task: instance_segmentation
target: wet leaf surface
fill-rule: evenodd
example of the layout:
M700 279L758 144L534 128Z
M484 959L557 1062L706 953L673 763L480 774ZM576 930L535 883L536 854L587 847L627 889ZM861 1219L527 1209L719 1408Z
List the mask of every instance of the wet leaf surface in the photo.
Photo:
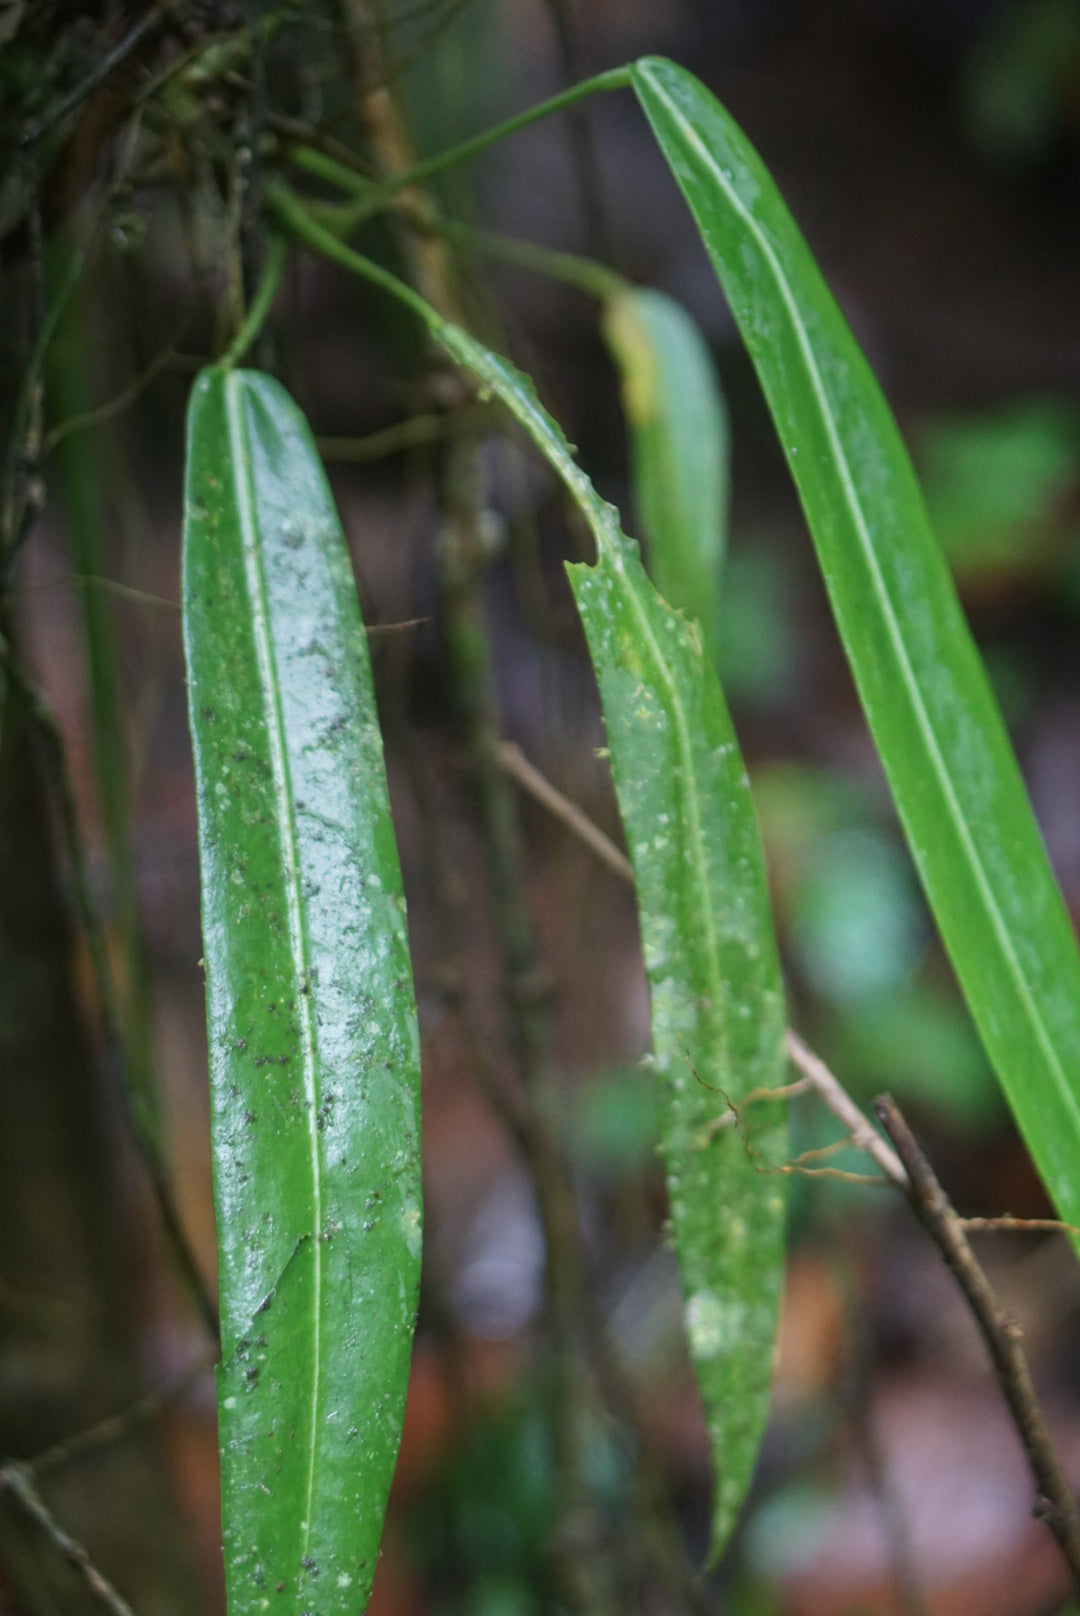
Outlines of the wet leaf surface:
M344 538L306 423L278 383L255 373L208 370L197 381L189 410L184 547L184 626L198 798L222 1333L218 1389L225 1556L230 1611L356 1611L366 1604L399 1440L420 1266L418 1047L403 900L365 639Z

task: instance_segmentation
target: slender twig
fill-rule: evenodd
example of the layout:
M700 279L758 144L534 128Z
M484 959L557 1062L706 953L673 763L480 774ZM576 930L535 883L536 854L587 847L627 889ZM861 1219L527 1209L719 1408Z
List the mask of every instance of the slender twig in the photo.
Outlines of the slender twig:
M257 339L268 316L282 278L288 255L288 243L285 237L275 232L270 237L257 286L243 320L235 337L220 361L222 367L228 369L239 363L253 342Z
M380 206L390 197L423 181L469 160L499 142L551 114L566 108L594 92L626 88L631 82L630 69L620 67L574 85L546 101L535 105L508 120L389 177L374 186L342 164L338 174L346 188L355 190L363 186L363 196L371 198L375 206ZM294 152L293 156L307 163L308 157Z
M959 1217L960 1225L969 1232L1055 1232L1080 1236L1080 1227L1059 1220L1042 1218L1031 1219L1020 1218L1009 1215L990 1217Z
M630 862L609 837L570 799L553 786L529 760L515 743L503 741L497 746L496 754L499 765L516 783L561 822L605 864L626 882L633 884L633 872Z
M855 1145L868 1153L889 1180L899 1188L906 1188L906 1176L899 1159L822 1061L792 1030L785 1032L785 1046L790 1060L809 1081L829 1110L843 1123ZM497 754L500 765L526 791L594 852L602 862L628 884L633 884L633 870L630 861L573 801L560 792L525 757L516 745L500 743Z
M35 580L10 592L11 598L16 600L42 591L60 587L95 589L138 605L177 614L181 610L179 602L140 589L120 581L99 575L70 571Z
M1039 1406L1023 1346L1021 1327L1003 1308L972 1251L958 1217L891 1096L885 1095L875 1100L874 1110L905 1168L908 1180L905 1192L917 1219L931 1236L960 1287L987 1346L998 1383L1011 1412L1036 1484L1035 1515L1046 1523L1058 1543L1078 1589L1080 1585L1080 1515Z
M146 366L114 397L91 409L71 416L59 423L46 434L42 452L47 455L71 433L102 425L123 413L134 404L159 373L173 364L177 356L176 343L183 334L187 321L177 329L173 340L162 348Z
M438 234L465 249L571 285L602 302L629 291L630 282L598 260L578 254L555 250L530 242L472 226L461 221L419 212L404 205L398 210L411 226L429 235Z
M432 618L425 616L397 621L365 625L365 632L369 638L394 635L424 626L432 622Z
M785 1046L790 1060L812 1083L816 1091L828 1108L848 1129L855 1144L866 1152L892 1183L906 1192L908 1188L907 1174L898 1155L886 1144L825 1064L790 1028L785 1034Z
M406 450L442 441L465 430L472 430L492 416L490 406L482 402L463 406L453 411L439 411L408 417L389 426L359 437L317 437L316 444L322 458L336 462L362 464L369 463Z
M19 1467L24 1474L38 1478L65 1467L120 1441L139 1428L149 1423L201 1381L218 1361L217 1350L203 1356L181 1375L165 1385L144 1394L115 1415L110 1415L79 1432L56 1443Z
M36 1490L27 1468L17 1464L10 1464L0 1469L0 1494L9 1493L41 1529L59 1554L82 1578L89 1589L114 1616L134 1616L134 1611L94 1564L86 1548L60 1525Z

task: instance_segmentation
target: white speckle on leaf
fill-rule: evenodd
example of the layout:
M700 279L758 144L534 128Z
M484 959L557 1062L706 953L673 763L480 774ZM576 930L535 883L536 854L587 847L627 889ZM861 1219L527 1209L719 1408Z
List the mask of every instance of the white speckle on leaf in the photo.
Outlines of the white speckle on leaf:
M407 1202L402 1210L402 1222L406 1243L411 1256L415 1258L419 1256L422 1245L422 1222L420 1209L415 1203Z
M745 1309L734 1300L725 1304L712 1292L704 1290L694 1293L688 1300L685 1310L685 1321L692 1355L698 1360L715 1358L733 1341L738 1339L742 1328Z

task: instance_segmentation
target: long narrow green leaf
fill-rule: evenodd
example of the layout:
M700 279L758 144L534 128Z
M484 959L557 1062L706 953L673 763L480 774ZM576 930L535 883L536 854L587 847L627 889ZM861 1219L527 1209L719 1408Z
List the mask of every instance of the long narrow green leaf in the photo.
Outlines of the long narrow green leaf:
M846 651L920 874L980 1033L1037 1165L1064 1219L1080 1223L1080 955L1031 812L1017 766L942 556L929 528L918 485L886 402L764 166L732 119L697 80L673 63L649 58L634 66L634 87L694 217L759 375L809 523Z
M781 1084L784 1011L758 832L747 781L721 690L694 629L653 591L627 541L613 534L596 565L569 568L601 693L615 783L634 873L651 1004L652 1043L661 1100L662 1145L667 1169L671 1223L685 1291L688 1340L701 1388L717 1474L711 1551L720 1553L746 1491L767 1413L783 1249L784 1181L769 1172L784 1155L784 1109L772 1101L741 1108L748 1092Z
M784 1180L770 1171L784 1153L783 1108L769 1101L742 1108L747 1093L783 1083L783 1000L758 833L747 781L720 688L693 627L658 596L642 570L636 546L619 531L617 512L599 498L525 376L440 315L406 286L320 229L285 192L275 198L282 219L328 256L382 285L412 308L451 357L506 406L569 489L596 538L598 564L569 568L600 683L614 774L634 869L652 1006L653 1053L662 1103L662 1143L668 1174L672 1230L684 1287L689 1345L703 1397L717 1478L711 1551L719 1554L746 1491L767 1413L783 1254Z
M661 1140L667 1171L672 1231L685 1293L688 1340L702 1395L716 1470L712 1554L720 1553L746 1492L767 1414L783 1252L785 1200L782 1178L769 1170L783 1159L786 1132L782 1107L768 1100L742 1110L747 1093L783 1083L783 998L758 831L745 772L719 684L693 626L661 599L644 573L634 544L620 532L616 510L600 500L526 379L453 326L438 322L433 331L455 359L507 406L569 488L597 540L598 564L568 566L600 688L614 777L633 867L650 995L653 1056L661 1100Z
M225 1553L230 1616L259 1611L356 1613L366 1606L400 1433L418 1284L421 1235L417 1036L402 895L365 639L340 524L306 424L279 384L255 373L210 369L196 383L189 412L184 545L184 626L198 795L222 1327L218 1389Z
M627 288L607 300L603 323L606 340L620 371L624 409L630 429L631 464L636 502L651 575L664 598L700 625L711 660L715 663L718 648L721 574L726 537L729 472L729 439L726 410L707 343L687 311L668 295L649 289Z

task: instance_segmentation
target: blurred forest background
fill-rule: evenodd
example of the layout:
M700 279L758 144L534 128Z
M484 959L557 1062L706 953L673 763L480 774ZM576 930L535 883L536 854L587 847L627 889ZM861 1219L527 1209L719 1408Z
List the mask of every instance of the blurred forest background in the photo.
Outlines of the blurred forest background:
M35 1475L47 1504L142 1615L222 1609L211 1340L163 1227L152 1180L163 1175L206 1287L215 1272L194 802L178 617L183 417L192 375L228 342L252 261L258 171L307 131L366 154L374 137L371 88L388 82L415 154L432 153L587 75L649 51L676 57L712 87L762 151L898 414L1012 732L1068 906L1080 916L1080 9L1078 0L467 0L129 6L0 4L0 343L5 441L2 623L11 657L0 758L0 1458L26 1459L162 1387L164 1407L84 1452L56 1453ZM896 1196L822 1177L792 1180L790 1259L773 1420L738 1536L704 1591L685 1581L705 1552L710 1478L665 1219L646 1046L647 1001L631 893L560 820L515 786L535 954L526 945L518 981L542 1047L542 1081L528 1096L575 1189L574 1272L634 1389L635 1421L618 1418L545 1282L544 1154L513 1120L518 1051L493 922L492 884L448 653L439 571L451 415L409 318L327 266L296 255L255 361L276 370L322 436L372 637L424 1039L425 1270L405 1437L372 1610L383 1616L522 1616L559 1611L831 1616L854 1611L1029 1616L1065 1609L1068 1584L973 1329L938 1258ZM767 413L691 224L631 95L613 95L526 130L439 185L454 218L544 246L591 255L682 300L712 344L732 421L732 503L720 668L756 788L793 1020L860 1100L893 1090L962 1212L1048 1215L929 922L850 683ZM485 610L499 728L554 786L618 841L597 703L561 562L584 546L547 471L494 424L484 446ZM527 268L473 256L454 246L459 294L478 331L531 372L597 485L635 532L618 384L588 295ZM1080 1483L1080 1272L1060 1235L989 1235L978 1251L1019 1319L1067 1468ZM94 1594L10 1485L0 1499L0 1611L26 1616L95 1609ZM838 1131L807 1099L793 1106L793 1152L827 1142ZM387 222L370 226L363 248L399 267L409 252ZM156 1170L133 1140L132 1109L161 1152ZM55 713L63 758L36 710L32 683ZM270 18L266 48L251 55L249 24ZM84 859L73 859L68 809L81 823Z

